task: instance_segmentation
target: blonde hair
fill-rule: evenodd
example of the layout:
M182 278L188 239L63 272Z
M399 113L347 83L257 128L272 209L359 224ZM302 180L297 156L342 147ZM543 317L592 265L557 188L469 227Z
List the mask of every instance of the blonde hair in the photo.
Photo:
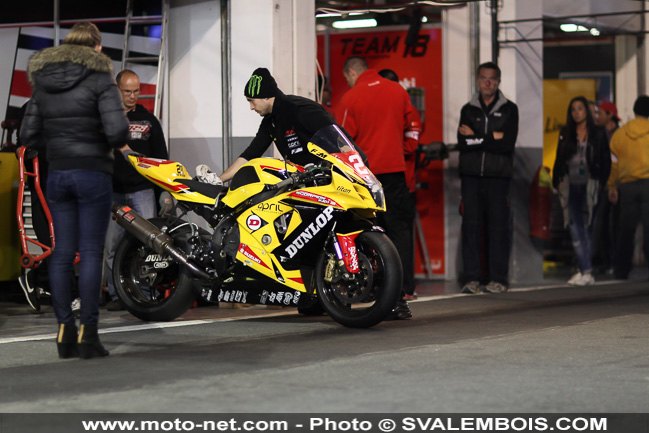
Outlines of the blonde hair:
M96 25L86 21L75 23L63 42L64 44L79 45L94 48L101 44L101 35Z

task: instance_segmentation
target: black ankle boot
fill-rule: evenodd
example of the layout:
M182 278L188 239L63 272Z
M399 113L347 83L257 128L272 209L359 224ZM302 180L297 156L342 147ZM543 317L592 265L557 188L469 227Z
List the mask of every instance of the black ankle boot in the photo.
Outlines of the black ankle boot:
M75 324L59 324L59 331L57 337L57 346L59 358L64 359L71 358L79 356L77 344L77 328Z
M88 359L100 357L105 357L109 355L109 351L106 350L101 343L98 336L98 330L97 325L86 325L82 324L81 327L78 338L78 349L80 358L84 359Z

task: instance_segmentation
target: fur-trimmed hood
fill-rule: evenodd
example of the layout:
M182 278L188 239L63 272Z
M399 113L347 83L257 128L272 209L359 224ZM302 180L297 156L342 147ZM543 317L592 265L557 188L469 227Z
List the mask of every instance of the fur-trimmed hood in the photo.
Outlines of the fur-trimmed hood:
M109 57L96 51L92 48L78 45L63 44L57 47L47 48L36 53L30 58L28 68L28 78L32 86L40 88L51 93L56 93L68 90L74 87L82 80L94 71L100 72L113 73L112 63Z

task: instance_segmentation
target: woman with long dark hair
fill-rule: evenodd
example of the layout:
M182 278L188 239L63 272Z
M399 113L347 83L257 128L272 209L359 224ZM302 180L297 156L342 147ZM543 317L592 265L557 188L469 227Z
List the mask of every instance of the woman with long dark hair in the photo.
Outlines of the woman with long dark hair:
M59 326L57 345L59 358L77 357L86 358L104 357L110 353L102 346L98 336L98 302L100 293L104 242L109 221L112 198L113 148L123 148L126 144L128 125L121 98L112 74L111 59L101 53L101 35L96 26L88 22L80 22L73 27L60 46L41 50L29 59L28 76L34 90L21 127L21 139L27 147L45 148L50 170L47 183L47 199L51 212L56 239L49 266L50 283L53 305ZM80 253L79 287L81 299L80 329L78 333L71 305L73 262L76 250Z
M569 279L568 284L575 285L589 285L594 283L592 272L592 234L597 206L602 197L602 192L610 174L611 160L607 137L603 128L596 126L585 97L579 96L570 101L565 125L560 134L553 174L553 186L558 192L564 215L564 222L569 228L575 254L580 270Z

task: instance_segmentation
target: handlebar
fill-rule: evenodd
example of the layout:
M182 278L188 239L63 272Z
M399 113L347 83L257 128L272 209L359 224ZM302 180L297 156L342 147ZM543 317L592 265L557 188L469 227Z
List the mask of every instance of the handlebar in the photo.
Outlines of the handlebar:
M304 181L312 177L314 177L320 172L328 171L328 167L316 166L315 167L311 167L308 171L292 173L287 179L283 180L276 184L270 185L266 185L266 190L275 190Z
M276 190L295 183L297 181L293 178L292 174L291 176L284 180L276 184L266 186L268 190Z

